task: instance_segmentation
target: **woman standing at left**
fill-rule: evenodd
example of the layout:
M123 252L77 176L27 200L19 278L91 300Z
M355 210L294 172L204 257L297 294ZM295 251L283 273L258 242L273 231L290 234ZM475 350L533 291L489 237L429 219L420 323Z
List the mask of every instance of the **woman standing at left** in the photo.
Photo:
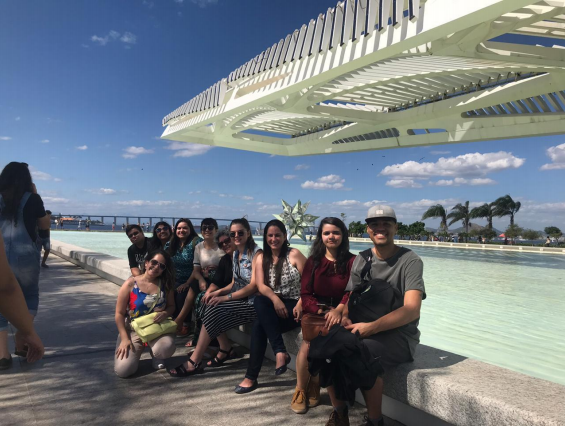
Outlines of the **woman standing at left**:
M5 167L0 175L0 227L4 240L5 248L9 263L24 295L29 313L35 318L39 303L39 293L40 251L36 243L38 237L47 238L50 225L41 197L36 193L28 167L27 163L11 162ZM10 368L12 364L12 360L8 347L8 321L0 314L0 370ZM26 356L26 349L20 335L16 331L16 353Z
M181 218L176 223L173 236L170 242L166 244L165 248L171 257L175 267L176 278L175 291L175 312L173 318L179 315L184 305L191 282L193 273L194 252L195 246L203 240L196 232L193 225L189 219ZM189 332L188 325L185 321L182 328L177 332L177 336L186 336Z

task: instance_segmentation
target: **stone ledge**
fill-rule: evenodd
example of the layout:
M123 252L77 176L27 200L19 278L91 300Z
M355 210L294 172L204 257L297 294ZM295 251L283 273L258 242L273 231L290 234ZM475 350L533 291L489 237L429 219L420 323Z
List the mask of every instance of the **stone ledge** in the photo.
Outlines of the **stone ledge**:
M385 396L383 400L383 410L386 415L407 425L427 426L451 424L461 426L565 426L565 386L528 376L496 366L423 345L417 348L416 360L412 363L402 365L385 375ZM53 253L110 281L121 285L130 275L128 261L53 240L50 246ZM295 371L295 357L301 342L300 327L283 335L288 351L294 355L289 368ZM238 344L249 347L251 327L247 325L228 332L229 337ZM275 359L269 346L265 357ZM363 401L358 394L358 401Z

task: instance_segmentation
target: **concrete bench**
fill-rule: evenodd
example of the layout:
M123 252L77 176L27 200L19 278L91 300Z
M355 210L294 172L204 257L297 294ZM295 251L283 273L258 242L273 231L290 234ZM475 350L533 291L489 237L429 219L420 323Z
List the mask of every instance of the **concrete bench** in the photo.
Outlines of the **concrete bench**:
M503 368L423 345L419 345L414 362L402 365L386 374L383 407L385 415L407 425L426 426L430 425L489 426L565 426L565 386L528 376ZM52 240L52 252L57 255L110 281L120 284L130 275L128 261ZM290 368L295 371L295 360L301 341L300 327L283 335L288 352L293 355ZM251 325L228 331L228 336L235 342L246 347L250 346ZM274 360L274 356L269 346L265 357ZM363 402L359 394L357 400Z

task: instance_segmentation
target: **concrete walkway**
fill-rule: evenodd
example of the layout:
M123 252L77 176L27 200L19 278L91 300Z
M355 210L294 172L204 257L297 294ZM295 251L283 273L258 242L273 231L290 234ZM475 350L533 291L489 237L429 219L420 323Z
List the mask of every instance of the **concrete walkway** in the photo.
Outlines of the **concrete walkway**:
M31 366L14 356L14 368L0 373L0 422L2 426L23 425L137 425L143 424L188 425L324 425L331 410L327 394L322 390L322 404L303 415L295 415L289 407L296 380L294 373L290 371L278 378L273 375L274 364L266 359L259 380L261 387L253 393L241 396L233 393L233 388L245 375L247 351L238 347L238 353L244 357L230 361L219 369L207 369L205 373L185 379L173 379L163 370L157 372L152 369L148 352L144 353L138 374L129 379L120 379L113 373L113 357L117 332L114 320L114 306L119 287L53 255L48 262L51 268L42 270L40 285L41 292L39 313L36 319L36 327L46 347L46 354L43 360ZM172 365L181 364L186 353L185 339L177 339L177 351L171 361ZM365 409L357 405L350 413L351 425L361 424ZM387 425L400 425L388 419Z

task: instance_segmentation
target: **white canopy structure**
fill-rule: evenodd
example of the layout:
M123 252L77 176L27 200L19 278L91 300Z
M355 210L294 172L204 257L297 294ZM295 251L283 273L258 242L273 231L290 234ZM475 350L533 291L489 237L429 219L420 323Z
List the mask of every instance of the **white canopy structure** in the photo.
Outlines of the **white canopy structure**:
M165 117L163 139L167 139L288 156L334 153L560 134L565 132L565 49L560 46L547 47L489 41L505 33L565 39L565 0L346 0L310 21Z

